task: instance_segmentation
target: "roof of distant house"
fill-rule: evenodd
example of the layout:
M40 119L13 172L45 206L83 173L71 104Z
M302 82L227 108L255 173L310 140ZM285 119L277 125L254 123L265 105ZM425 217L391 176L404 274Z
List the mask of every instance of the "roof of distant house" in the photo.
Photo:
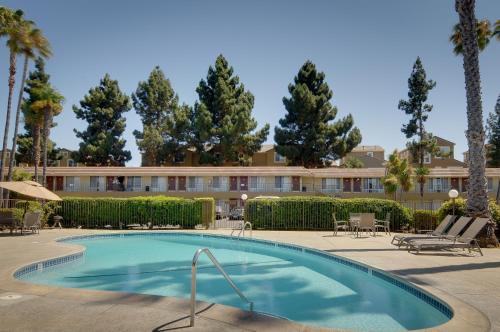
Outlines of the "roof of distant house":
M362 146L358 146L353 149L352 152L356 152L371 151L377 151L384 152L384 150L381 146L377 145L360 145Z

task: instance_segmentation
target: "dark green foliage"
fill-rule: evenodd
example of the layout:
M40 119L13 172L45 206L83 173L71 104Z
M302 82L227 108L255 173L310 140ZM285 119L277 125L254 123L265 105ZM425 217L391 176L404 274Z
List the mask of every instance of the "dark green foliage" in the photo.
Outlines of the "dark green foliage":
M400 229L401 226L411 223L412 218L410 210L391 200L358 198L360 199L343 199L320 197L307 196L305 197L291 197L275 199L251 199L246 202L245 216L245 220L252 222L254 229L295 230L310 230L314 229L329 230L333 229L332 215L334 212L337 220L348 220L350 213L355 213L368 212L375 213L377 219L384 220L387 213L391 212L391 229Z
M25 163L33 165L34 161L33 144L33 137L28 133L26 133L18 136L16 154L16 163ZM55 142L49 139L48 146L48 162L49 166L54 164L57 161L62 159L61 149L57 147Z
M76 136L82 140L79 147L79 150L75 157L78 161L90 166L124 166L126 162L131 159L131 152L124 149L126 142L122 137L125 127L125 122L124 113L131 109L130 100L119 88L118 81L112 80L107 73L98 86L90 89L88 94L80 102L80 107L74 105L73 108L77 118L88 122L87 130L81 131L74 129Z
M65 226L80 225L86 228L101 228L107 225L117 228L131 224L145 224L150 223L154 226L176 225L179 224L183 228L193 228L198 224L207 225L213 221L214 216L215 204L213 198L195 199L189 199L159 196L153 196L149 197L117 198L65 198L62 203L62 208L57 212L64 217Z
M462 198L457 198L454 204L452 200L445 201L437 212L438 218L441 221L447 214L453 214L453 207L455 207L454 214L457 216L464 216L468 215L466 212L466 200ZM500 225L500 206L496 204L492 199L488 203L489 208L489 212L493 221Z
M200 163L204 164L221 165L225 162L232 162L247 166L252 155L258 151L267 138L269 131L268 123L261 129L256 131L257 123L252 116L252 111L254 104L254 96L239 81L239 77L233 75L233 69L222 55L219 55L214 67L210 66L206 80L201 80L196 90L200 99L195 104L192 116L193 132L191 142L200 154Z
M0 213L12 212L13 217L15 218L18 223L21 223L23 218L24 213L24 209L20 208L0 208Z
M438 216L436 211L426 210L415 210L413 213L413 227L417 230L431 230L435 229L439 222Z
M151 73L147 81L140 82L134 94L132 94L133 106L137 113L141 118L143 125L143 131L134 131L138 147L142 155L142 166L158 166L167 161L174 162L175 155L186 149L190 128L190 108L186 105L179 106L178 97L171 86L170 82L159 67L155 67Z
M433 106L426 103L429 93L437 84L431 80L427 80L425 70L419 57L418 56L408 81L408 100L400 100L398 108L411 117L407 125L403 125L401 130L405 135L409 139L417 136L418 140L414 139L406 145L412 154L414 160L422 170L424 167L424 159L425 153L436 154L437 147L435 139L430 133L426 132L424 123L428 119L428 115L432 110ZM423 197L424 182L420 182L420 195Z
M48 203L43 204L37 201L28 200L28 201L24 200L20 200L16 202L16 207L24 212L25 211L29 212L42 211L41 224L42 227L45 227L52 216L56 214L60 207L60 203L56 201L46 202Z
M287 158L289 164L297 166L314 167L321 167L343 157L361 142L361 133L357 127L353 127L354 121L351 114L333 123L337 115L337 108L330 103L333 94L325 80L325 73L317 71L315 65L308 60L300 69L292 84L288 86L290 97L284 97L283 102L287 112L284 118L279 120L279 126L275 127L275 133L276 151Z
M490 167L500 167L500 95L499 95L496 102L495 111L489 114L487 122L487 134L488 142L489 146L487 150L487 165Z

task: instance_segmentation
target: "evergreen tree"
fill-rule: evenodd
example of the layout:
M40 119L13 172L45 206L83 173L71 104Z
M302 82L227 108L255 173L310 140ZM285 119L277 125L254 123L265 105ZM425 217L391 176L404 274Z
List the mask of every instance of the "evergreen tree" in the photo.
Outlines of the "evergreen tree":
M23 114L25 133L18 136L18 154L16 154L16 161L33 164L35 168L35 178L38 178L38 168L41 158L41 132L43 125L43 113L39 113L33 112L30 106L39 99L36 91L49 84L50 75L45 72L45 63L42 57L38 57L35 61L35 70L30 72L23 91L28 95L23 100L21 109ZM50 160L54 160L58 157L52 152L55 145L49 138L48 147L48 155ZM51 127L55 127L56 123L51 120Z
M82 131L74 130L78 138L83 139L75 156L77 161L94 166L104 166L108 165L119 166L124 166L126 162L131 159L131 155L130 151L124 149L126 141L121 137L125 129L125 122L124 113L131 109L130 98L119 89L118 81L112 80L107 73L98 86L90 89L88 93L80 102L80 107L74 105L73 109L78 119L82 119L89 123L86 130Z
M189 119L190 110L185 106L179 106L178 98L171 86L170 81L165 76L161 69L157 66L151 72L147 81L140 82L134 94L132 94L133 106L137 113L141 118L143 125L143 131L134 131L134 135L139 149L142 154L142 162L143 166L158 166L167 161L173 161L175 155L181 150L186 148L190 124Z
M414 159L417 160L418 166L417 174L424 174L429 173L425 170L424 159L425 153L436 154L436 144L435 140L430 133L426 132L424 123L428 119L428 115L432 110L433 106L426 103L428 97L429 91L435 87L436 83L431 80L427 80L425 71L419 57L418 56L408 81L408 100L400 100L398 108L412 117L406 125L403 125L401 130L405 135L409 139L416 136L418 140L413 140L407 144L408 149L412 152ZM423 197L424 190L425 178L420 178L420 196Z
M275 129L276 151L287 158L291 165L310 167L321 167L329 164L333 161L343 157L361 142L362 137L358 128L354 126L353 116L349 115L335 122L334 121L337 115L337 108L330 103L333 94L325 80L325 73L317 71L315 65L308 60L300 69L297 75L294 79L294 83L289 85L288 89L291 96L282 98L287 112L284 118L280 119L279 124Z
M487 135L489 147L487 150L487 154L488 158L487 163L489 167L500 167L500 96L499 94L496 104L494 112L490 113L487 122Z
M233 75L233 69L221 54L216 60L215 67L210 66L206 80L201 80L196 90L200 99L195 105L192 115L193 131L191 142L200 154L200 163L207 164L220 165L227 161L247 165L251 156L259 150L269 133L269 124L265 125L262 129L255 131L257 124L251 113L254 105L254 97L239 81L239 77Z

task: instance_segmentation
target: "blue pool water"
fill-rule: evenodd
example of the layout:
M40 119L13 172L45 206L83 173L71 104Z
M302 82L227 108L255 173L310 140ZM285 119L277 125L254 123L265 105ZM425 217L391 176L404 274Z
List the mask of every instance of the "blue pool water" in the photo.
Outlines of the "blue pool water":
M423 300L410 291L399 282L391 282L392 279L359 265L354 265L316 254L312 251L259 242L242 241L223 237L204 237L197 235L174 233L142 233L123 236L79 238L68 241L87 247L84 256L71 262L20 275L19 278L33 283L78 288L119 291L190 298L191 261L196 250L205 247L209 248L244 294L254 303L254 310L284 317L305 324L370 331L400 331L432 327L444 323L451 318L442 311ZM206 256L202 255L199 262L197 290L198 299L248 309L248 305L244 303L230 287Z

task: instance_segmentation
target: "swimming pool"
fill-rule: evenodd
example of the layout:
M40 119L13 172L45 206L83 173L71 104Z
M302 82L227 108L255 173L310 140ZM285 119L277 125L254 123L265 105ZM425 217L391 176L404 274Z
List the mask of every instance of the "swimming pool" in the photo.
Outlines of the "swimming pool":
M33 283L68 287L118 291L189 298L191 286L191 262L196 249L208 247L247 298L254 302L255 311L267 313L310 325L371 331L400 331L433 327L447 322L453 315L449 306L422 290L376 269L320 251L297 246L261 240L243 238L239 239L221 236L196 233L145 233L81 236L61 240L86 246L85 252L29 265L16 271L15 277ZM248 305L241 300L205 255L201 255L198 265L197 286L197 299L229 305L248 310Z

